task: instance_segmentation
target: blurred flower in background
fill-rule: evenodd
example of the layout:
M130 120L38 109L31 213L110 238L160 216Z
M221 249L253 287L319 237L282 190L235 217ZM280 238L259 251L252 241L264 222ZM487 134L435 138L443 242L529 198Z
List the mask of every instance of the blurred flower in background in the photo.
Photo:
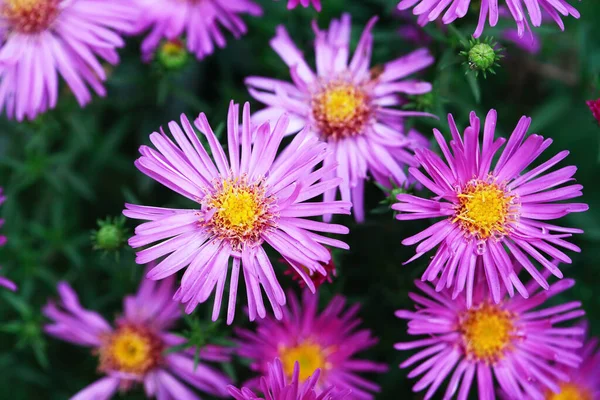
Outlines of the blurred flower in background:
M328 168L337 163L337 167L327 174L326 178L340 177L342 181L339 187L342 200L352 202L354 215L357 221L364 221L364 184L368 174L388 186L391 178L397 185L404 185L408 179L403 170L404 165L415 165L412 151L420 142L410 140L404 133L404 118L410 116L431 116L422 112L401 110L390 108L406 102L401 95L423 94L431 91L431 83L404 78L431 65L435 61L427 49L420 49L370 70L373 39L371 31L378 18L372 18L368 23L350 60L350 48L351 19L349 14L344 14L340 20L332 20L328 30L323 31L313 24L315 35L316 74L308 65L300 50L294 44L283 26L278 26L276 36L271 41L271 46L288 66L293 83L270 78L251 76L246 79L250 94L268 107L253 114L252 121L256 124L275 119L283 112L289 112L291 122L285 134L293 134L306 126L311 134L330 144L331 154L323 162ZM324 193L324 201L332 201L336 196L338 188L331 188Z
M91 100L90 86L101 97L107 93L102 82L106 80L106 72L99 58L113 65L120 61L116 49L125 46L120 34L131 32L139 12L133 3L118 0L5 0L0 3L0 107L10 119L15 118L20 121L26 118L33 120L38 114L55 107L59 93L58 75L62 76L82 107Z
M227 376L206 362L225 362L229 360L230 349L215 345L207 345L200 350L200 364L194 365L194 349L169 352L169 348L183 345L186 340L166 330L171 329L181 316L177 303L172 301L175 280L171 278L158 283L143 278L136 295L123 298L123 315L115 321L114 328L99 314L82 307L75 292L66 282L58 284L59 302L50 301L43 309L44 315L52 321L44 329L51 336L82 346L93 348L99 359L98 371L106 375L73 396L72 400L108 399L118 392L128 391L137 384L143 385L147 397L186 399L199 399L191 389L182 382L209 394L219 397L227 397L226 387L231 383Z
M436 292L453 286L453 298L466 289L466 305L471 307L474 288L474 276L484 270L493 301L497 303L501 300L502 285L512 297L515 289L524 297L528 297L528 291L519 279L510 261L509 254L513 255L541 287L548 289L547 281L531 262L529 256L538 261L544 268L560 279L563 273L547 257L555 258L565 263L571 263L571 259L558 248L579 251L578 247L564 239L582 231L550 224L546 221L560 218L570 213L588 211L587 204L563 202L582 195L582 185L576 184L558 187L572 181L577 168L570 166L542 175L568 155L568 151L563 151L528 172L524 172L553 142L535 133L526 138L531 119L523 116L508 140L501 138L494 140L497 117L496 110L491 110L485 119L482 138L480 120L473 111L470 115L470 124L461 135L451 114L447 117L453 139L449 146L440 131L434 128L434 134L445 160L429 149L416 149L416 156L427 175L416 168L410 168L410 174L437 196L431 200L407 194L398 194L398 202L391 207L398 212L396 219L403 221L440 217L444 218L418 234L403 240L405 246L417 244L416 253L410 262L439 247L421 279L436 283ZM492 169L494 156L506 142L505 148Z
M569 381L564 368L577 369L583 358L573 350L581 347L585 328L560 326L561 322L569 321L584 315L580 302L574 301L539 309L547 300L574 286L574 280L566 279L553 284L547 291L540 291L536 282L532 280L527 286L532 295L530 299L518 298L505 298L503 289L503 301L496 305L489 297L489 292L482 283L475 286L474 303L470 308L463 294L455 298L448 289L436 293L428 283L414 281L421 293L409 293L410 298L415 302L415 311L401 310L396 312L396 317L408 320L408 334L424 338L394 345L397 350L420 350L400 365L401 368L413 367L408 378L421 377L412 389L416 392L427 389L425 399L431 399L445 380L450 380L444 395L445 400L452 398L458 393L458 399L466 399L476 376L479 399L495 399L496 384L512 399L543 399L545 392L559 393L560 388L556 380ZM478 283L485 279L480 271L475 278Z
M586 101L586 103L590 109L590 112L591 110L593 116L598 122L600 125L600 99L596 99L598 100L592 100Z
M140 146L141 157L134 163L140 171L181 195L201 205L201 209L170 209L126 204L126 217L150 221L138 226L128 244L136 248L160 242L137 253L136 263L143 264L170 254L147 274L150 279L163 279L188 266L174 299L186 304L186 312L190 313L200 303L206 301L212 292L216 291L212 319L218 319L226 279L232 262L227 322L232 323L235 312L238 281L241 267L247 289L249 319L266 316L260 285L264 290L277 318L281 318L286 298L264 247L265 242L273 247L300 275L312 292L315 286L306 271L328 275L322 263L328 263L332 255L324 245L347 249L347 244L319 233L347 234L349 230L343 226L314 221L307 218L329 213L350 214L351 203L338 201L306 202L341 184L341 178L326 176L336 166L330 164L316 168L330 152L326 145L304 131L277 155L280 145L289 123L287 115L280 116L272 127L267 121L255 129L251 129L249 103L244 104L241 134L239 123L239 106L231 101L227 123L228 158L203 113L195 120L195 126L207 139L213 160L209 156L186 117L181 117L182 130L175 121L168 124L177 144L173 143L162 130L151 134L150 139L158 151L146 146Z
M312 5L317 11L321 11L321 0L288 0L288 6L287 4L288 9L292 9L300 5L306 8Z
M358 375L365 372L376 373L387 372L387 366L380 363L355 358L356 354L375 345L378 339L371 336L371 332L365 329L357 330L361 322L357 315L361 305L357 304L345 310L346 300L343 296L336 295L322 312L318 312L318 297L305 290L302 295L301 303L291 292L288 296L289 303L280 322L270 317L257 321L257 326L254 331L236 328L237 355L251 359L251 369L261 374L268 374L270 363L277 358L281 360L284 372L288 379L294 377L296 360L300 365L299 382L305 382L316 369L320 369L320 376L314 387L319 391L324 390L333 385L336 391L351 390L353 399L374 399L372 392L379 392L380 386ZM246 384L255 387L260 386L257 378Z
M8 279L4 277L0 276L0 285L13 291L15 291L17 288L16 284ZM0 205L1 205L5 202L6 198L2 187L0 187ZM4 235L0 235L0 247L4 246L6 244L7 240L6 236ZM0 219L0 226L1 228L4 223L4 219Z
M228 30L237 39L246 33L247 28L239 14L248 14L254 16L262 16L262 10L260 6L251 0L133 0L141 10L141 15L137 25L137 32L142 33L149 30L142 44L142 58L148 62L163 39L173 40L181 36L185 37L185 42L189 51L199 59L206 57L214 52L215 46L222 48L226 46L226 40L221 28Z
M308 379L302 381L300 378L300 367L298 362L294 363L294 368L291 379L287 377L280 359L275 359L273 362L268 364L268 370L265 376L260 378L260 389L264 396L265 400L342 400L351 398L351 391L341 391L333 394L333 387L329 387L321 391L317 389L317 383L321 374L319 369L315 370ZM233 398L237 400L257 400L260 398L250 389L245 387L240 390L232 386L228 388Z

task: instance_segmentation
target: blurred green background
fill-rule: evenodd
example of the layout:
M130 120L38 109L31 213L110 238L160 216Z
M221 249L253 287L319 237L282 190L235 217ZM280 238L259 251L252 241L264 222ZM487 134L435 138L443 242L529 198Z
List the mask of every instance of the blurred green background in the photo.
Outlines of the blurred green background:
M398 0L323 0L323 13L299 8L289 13L283 1L259 0L265 12L262 18L244 17L250 32L239 41L229 37L228 47L200 62L192 59L181 71L165 71L155 62L144 65L139 58L139 38L130 38L122 53L122 63L111 71L107 98L98 98L81 110L66 87L57 109L21 125L0 117L0 182L8 198L0 212L6 222L1 232L9 237L7 245L0 249L1 271L21 287L16 294L0 290L0 399L66 399L97 378L95 357L89 351L42 335L40 308L54 294L57 281L68 280L79 294L83 305L100 312L110 320L121 311L121 297L135 290L144 268L135 264L133 252L127 247L111 255L94 249L89 233L97 227L97 220L120 215L124 201L171 207L190 207L190 203L136 171L133 164L139 145L148 143L148 134L184 113L191 117L204 110L214 127L224 120L229 100L250 101L242 79L251 74L289 79L288 69L267 44L278 24L284 24L300 48L313 62L311 20L317 18L321 28L344 11L353 15L353 44L372 14L381 18L375 29L374 61L381 64L417 47L397 34L399 28L409 22L394 11ZM430 138L433 126L447 134L446 114L452 112L463 129L472 109L483 118L491 107L499 110L498 135L510 133L521 115L533 116L532 131L555 140L544 159L566 148L572 152L565 162L578 165L577 180L585 186L583 200L590 205L590 212L570 216L560 223L586 230L573 240L583 251L572 255L574 265L562 266L565 276L577 278L578 285L562 297L581 300L590 320L592 333L600 336L600 297L593 294L600 286L596 257L600 239L599 128L584 101L600 97L600 1L573 2L583 15L580 20L567 19L565 33L549 22L536 31L544 42L540 54L531 55L502 40L506 55L496 76L475 79L461 66L459 36L468 36L474 29L477 13L473 12L449 31L432 24L425 29L432 37L429 46L437 61L424 76L434 84L434 95L426 108L441 118L408 121ZM390 364L389 373L373 377L383 388L377 399L423 398L411 392L412 384L396 366L409 355L392 349L393 342L406 340L405 323L392 316L395 309L411 307L407 294L424 269L425 258L404 267L400 264L414 254L414 248L403 248L400 240L421 230L427 222L400 223L379 203L386 198L372 183L367 186L367 207L372 210L365 224L356 225L350 217L339 221L350 226L350 251L335 253L339 277L333 284L322 288L322 303L338 292L363 305L361 316L381 342L361 356ZM243 361L237 359L226 369L240 380L249 376ZM198 307L192 319L208 322L211 305ZM508 18L484 34L499 37L504 28L514 26ZM211 333L226 338L231 329L220 323ZM278 267L283 287L296 286ZM237 324L247 324L238 303ZM143 398L141 391L133 391L123 398Z

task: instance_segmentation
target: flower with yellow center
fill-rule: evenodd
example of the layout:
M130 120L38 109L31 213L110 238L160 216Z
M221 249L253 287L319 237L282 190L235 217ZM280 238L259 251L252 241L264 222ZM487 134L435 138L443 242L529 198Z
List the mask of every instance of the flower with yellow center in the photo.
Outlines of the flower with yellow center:
M547 392L546 397L547 400L593 400L593 396L586 388L582 388L575 384L571 383L564 383L564 382L559 385L561 391L557 393L550 391Z
M147 372L157 366L162 358L161 354L164 347L161 340L154 334L144 327L129 325L124 325L116 331L105 338L104 342L99 351L100 359L100 365L99 369L106 372L115 371L142 376Z
M300 374L299 376L301 383L307 379L313 374L316 369L322 369L321 373L323 374L327 368L326 355L323 348L319 345L309 340L300 343L296 346L292 347L282 347L279 351L279 357L282 361L284 373L289 377L291 377L293 373L295 363L298 362L300 367Z
M468 357L489 362L493 362L501 358L505 350L509 348L514 336L514 319L510 312L503 310L498 306L485 303L480 308L473 308L465 312L459 322L459 329L461 333L466 353Z
M473 180L466 185L458 196L458 201L455 214L453 218L453 222L458 222L466 233L481 240L486 240L491 237L501 238L509 232L509 224L516 221L517 215L517 206L514 201L515 197L508 193L495 183L490 183L480 180Z
M344 82L335 82L324 86L313 96L312 103L312 113L319 132L326 139L338 139L361 134L363 126L368 120L371 114L368 96L362 88L350 83Z
M274 198L266 196L265 189L261 181L249 184L245 178L223 180L213 193L208 195L203 203L207 205L209 218L205 218L205 224L217 237L228 240L232 247L239 250L245 245L253 246L261 243L260 235L275 223L275 214L272 206Z
M1 5L0 14L7 19L11 28L21 33L37 33L46 30L59 14L59 6L60 0L7 0Z

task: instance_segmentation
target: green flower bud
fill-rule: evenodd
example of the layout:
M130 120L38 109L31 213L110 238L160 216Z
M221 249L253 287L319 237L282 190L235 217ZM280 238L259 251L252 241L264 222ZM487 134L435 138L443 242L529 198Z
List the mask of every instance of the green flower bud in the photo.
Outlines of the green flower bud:
M156 57L161 66L168 70L174 70L182 68L187 62L189 58L189 54L185 46L185 41L180 39L175 39L171 40L163 41L159 47Z
M493 37L488 37L483 42L478 39L471 39L465 49L458 54L466 58L465 64L468 66L469 70L474 71L476 76L481 72L482 72L485 78L488 71L489 73L495 74L493 67L499 67L498 61L504 56L500 53L504 50L501 48L497 48L497 44L493 39Z
M122 216L114 218L107 217L106 220L100 220L97 222L99 227L97 230L93 231L91 237L95 250L114 251L118 250L126 241L127 231L125 227L125 218Z

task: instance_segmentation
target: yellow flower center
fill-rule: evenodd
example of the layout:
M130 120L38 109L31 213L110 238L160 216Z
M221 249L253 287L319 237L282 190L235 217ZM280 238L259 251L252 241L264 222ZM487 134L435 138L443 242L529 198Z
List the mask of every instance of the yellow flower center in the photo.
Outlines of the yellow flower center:
M514 204L514 197L505 191L496 184L479 180L475 180L468 183L458 195L459 202L456 208L456 212L452 222L459 222L466 233L479 239L485 240L492 236L500 238L508 233L508 224L515 221L517 217L516 203Z
M284 371L287 376L292 376L295 363L298 362L300 367L299 376L300 381L303 382L312 375L316 369L326 369L327 366L325 354L321 346L310 341L305 341L294 347L284 347L280 349L279 356L282 362Z
M116 371L138 375L143 375L147 372L155 367L160 362L163 345L161 340L155 335L144 327L126 325L121 327L114 333L104 338L104 342L100 349L100 370L105 372Z
M214 211L211 217L204 221L206 225L216 236L229 241L232 247L239 249L243 245L253 245L261 242L260 236L263 232L274 224L275 215L272 207L275 202L273 197L267 197L261 182L250 184L244 178L225 180L218 184L215 191L203 201L209 211Z
M473 308L464 313L459 323L459 330L462 335L464 345L467 356L479 360L493 362L499 359L510 345L513 339L514 319L510 312L503 310L495 305L485 304L477 309Z
M59 6L60 0L5 0L1 6L0 11L1 15L6 18L11 28L22 33L37 33L47 29L58 15L59 11Z
M335 82L325 86L313 96L312 105L313 117L321 135L327 138L337 139L361 134L364 125L368 120L371 114L368 97L362 88L346 82Z
M558 386L560 387L560 392L556 393L549 391L547 392L546 397L547 400L593 400L593 397L587 388L582 388L572 383L562 383Z

